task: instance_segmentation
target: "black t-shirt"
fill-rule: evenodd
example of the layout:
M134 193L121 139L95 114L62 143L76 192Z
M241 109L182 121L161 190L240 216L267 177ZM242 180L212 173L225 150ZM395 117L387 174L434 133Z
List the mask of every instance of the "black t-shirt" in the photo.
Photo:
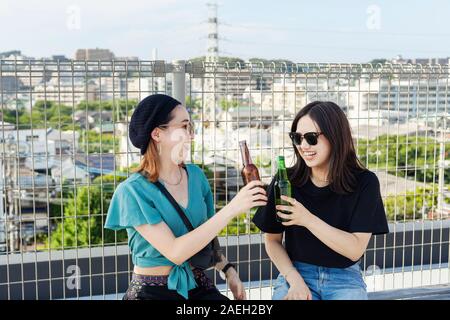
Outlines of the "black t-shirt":
M384 234L389 232L386 216L380 192L380 186L377 176L368 169L357 174L358 183L354 192L346 195L341 195L331 191L330 187L316 187L310 179L301 187L292 187L292 196L301 203L312 213L331 226L347 232L363 232L375 234ZM303 262L326 267L345 268L356 263L332 250L311 233L307 228L300 226L285 226L276 220L276 207L274 193L275 177L267 188L268 200L266 207L259 207L252 220L259 229L267 233L280 233L285 232L285 244L286 250L291 260Z

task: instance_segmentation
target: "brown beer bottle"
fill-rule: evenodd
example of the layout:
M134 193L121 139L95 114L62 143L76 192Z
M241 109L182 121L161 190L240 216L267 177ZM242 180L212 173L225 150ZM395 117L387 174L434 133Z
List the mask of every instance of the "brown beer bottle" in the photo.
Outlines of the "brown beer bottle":
M257 167L253 164L247 145L246 140L244 140L239 142L243 163L244 166L241 172L244 184L245 185L254 180L260 180L259 172L258 171Z

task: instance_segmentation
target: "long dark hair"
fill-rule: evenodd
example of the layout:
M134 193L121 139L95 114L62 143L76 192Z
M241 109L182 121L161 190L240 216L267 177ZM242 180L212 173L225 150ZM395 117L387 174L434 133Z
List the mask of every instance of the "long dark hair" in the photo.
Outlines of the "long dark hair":
M329 141L331 146L331 152L328 177L330 189L334 192L341 194L347 194L353 192L356 186L357 180L356 173L367 170L357 157L348 120L341 108L336 104L332 102L315 101L308 104L297 113L291 127L291 132L295 132L300 119L307 115L319 126L320 130ZM300 187L306 184L311 174L311 168L307 166L300 154L296 146L293 144L296 162L292 167L288 168L289 179L294 186Z

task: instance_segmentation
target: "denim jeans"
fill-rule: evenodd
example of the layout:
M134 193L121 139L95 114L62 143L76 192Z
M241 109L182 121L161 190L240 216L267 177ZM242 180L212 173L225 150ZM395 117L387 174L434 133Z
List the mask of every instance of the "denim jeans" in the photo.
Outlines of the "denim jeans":
M367 300L367 296L366 285L362 277L362 272L358 263L346 268L331 268L318 266L301 262L293 261L294 266L298 271L304 280L311 292L313 300ZM272 300L282 300L288 292L290 285L281 274L277 277L274 289Z

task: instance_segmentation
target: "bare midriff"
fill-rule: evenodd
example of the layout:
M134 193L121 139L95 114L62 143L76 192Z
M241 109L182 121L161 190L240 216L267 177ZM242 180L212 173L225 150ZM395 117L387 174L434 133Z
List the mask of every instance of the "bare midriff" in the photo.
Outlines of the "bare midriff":
M140 275L155 276L169 275L170 271L172 270L173 266L166 266L146 267L142 267L134 266L133 272L136 274ZM191 269L195 269L194 268L191 264Z

